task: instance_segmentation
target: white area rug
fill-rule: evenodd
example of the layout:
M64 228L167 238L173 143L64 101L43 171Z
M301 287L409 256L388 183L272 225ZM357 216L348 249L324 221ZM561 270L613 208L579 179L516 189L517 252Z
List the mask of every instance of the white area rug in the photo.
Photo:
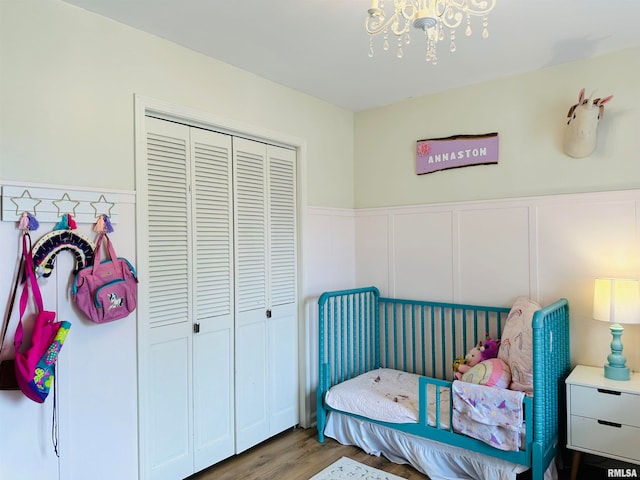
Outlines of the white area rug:
M309 480L338 480L347 479L352 480L356 479L377 480L407 480L402 477L396 476L363 464L343 456L342 458L332 464L314 476Z

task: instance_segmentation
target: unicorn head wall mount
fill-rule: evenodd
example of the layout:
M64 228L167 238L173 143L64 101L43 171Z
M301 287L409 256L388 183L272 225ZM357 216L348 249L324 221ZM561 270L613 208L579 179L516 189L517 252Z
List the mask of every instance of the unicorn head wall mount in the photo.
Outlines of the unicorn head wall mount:
M596 146L598 124L604 113L604 105L612 99L613 95L602 98L585 98L585 88L580 90L577 103L570 107L567 117L568 117L567 127L565 133L563 147L565 153L570 156L576 158L583 158L589 156L594 150Z

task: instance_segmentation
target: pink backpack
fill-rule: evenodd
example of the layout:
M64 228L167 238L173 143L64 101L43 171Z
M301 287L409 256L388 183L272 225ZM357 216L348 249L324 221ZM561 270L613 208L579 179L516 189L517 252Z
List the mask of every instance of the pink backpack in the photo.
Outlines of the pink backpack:
M73 293L77 306L88 318L97 323L106 323L126 317L137 307L137 280L134 267L125 259L117 257L113 246L106 233L100 233L96 244L93 265L83 268L77 273L73 288ZM105 238L110 259L100 262L100 255L101 243Z
M27 244L26 239L30 234L24 233L23 240L24 269L26 273L26 279L20 299L20 316L14 337L15 355L15 370L17 382L20 389L27 397L38 403L43 403L47 397L53 384L55 366L58 356L71 325L68 321L55 322L55 312L44 311L42 297L35 276L31 252L27 250ZM29 294L29 285L33 296L37 312L33 324L30 345L23 349L23 329L22 318L26 310Z

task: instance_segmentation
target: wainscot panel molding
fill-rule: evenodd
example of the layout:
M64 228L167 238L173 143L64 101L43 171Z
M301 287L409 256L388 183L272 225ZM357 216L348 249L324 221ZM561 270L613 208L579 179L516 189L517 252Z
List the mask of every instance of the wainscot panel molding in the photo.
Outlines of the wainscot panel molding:
M315 390L317 383L317 298L323 291L375 284L384 295L481 304L511 305L517 296L526 295L543 304L563 296L570 301L572 364L603 366L609 351L609 334L607 325L592 318L593 281L595 277L607 275L637 278L640 274L640 190L574 194L367 209L306 208L305 213L305 295L305 324L306 364L304 369L305 415L301 420L308 426L315 421ZM640 370L640 349L630 347L640 345L640 327L625 327L624 341L628 365L634 370Z
M304 366L300 367L303 396L300 422L302 426L309 427L315 423L315 395L318 378L317 343L317 299L323 291L355 287L355 211L351 209L312 207L307 207L303 219L303 235L305 239L303 258L305 267L303 272L304 306L304 325L300 326L303 335L304 355Z
M592 319L593 281L597 276L638 277L640 273L640 190L618 191L544 196L355 210L356 286L375 284L383 295L465 303L511 305L518 295L527 295L542 304L563 296L570 301L571 311L572 363L600 366L605 362L609 347L607 324ZM640 345L640 329L630 325L624 332L628 365L635 370L640 369L640 349L630 347Z

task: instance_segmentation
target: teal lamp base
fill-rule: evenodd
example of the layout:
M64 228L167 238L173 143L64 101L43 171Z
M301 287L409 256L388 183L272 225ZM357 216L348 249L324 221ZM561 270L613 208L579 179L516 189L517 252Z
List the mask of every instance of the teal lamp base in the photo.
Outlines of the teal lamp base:
M607 358L609 362L608 364L604 366L604 377L613 380L625 381L630 379L630 372L629 368L625 366L626 362L626 358L622 354L623 346L621 341L621 337L624 329L620 324L615 323L610 326L610 330L612 335L611 348L611 352Z
M610 379L615 380L626 381L630 379L630 371L629 367L623 366L625 367L617 367L609 365L604 365L604 377Z

